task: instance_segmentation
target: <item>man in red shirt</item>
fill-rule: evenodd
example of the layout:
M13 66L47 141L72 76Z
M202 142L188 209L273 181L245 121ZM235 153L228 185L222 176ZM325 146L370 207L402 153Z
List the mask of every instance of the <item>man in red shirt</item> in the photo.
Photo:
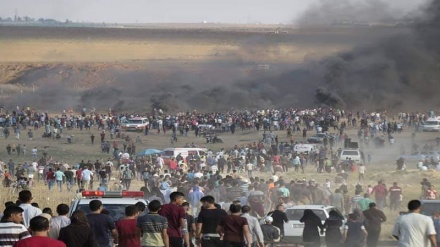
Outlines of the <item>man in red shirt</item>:
M432 185L430 186L429 187L426 193L426 196L428 200L436 200L437 196L437 192Z
M82 172L82 170L84 169L80 168L76 171L76 179L78 187L81 188Z
M392 187L389 188L389 195L390 207L390 211L395 211L399 209L401 200L402 200L402 188L398 186L397 182L394 182Z
M241 212L241 206L239 205L231 204L229 210L232 214L222 217L217 227L217 231L222 237L223 235L224 246L231 247L245 246L250 247L252 243L252 239L249 228L248 223L246 218L240 216ZM245 244L245 239L246 241L247 244Z
M30 220L30 230L32 233L32 237L20 240L14 244L14 247L40 247L44 246L59 247L66 247L66 244L58 240L55 240L48 237L49 225L49 220L42 216L36 216Z
M116 222L116 230L118 231L119 239L119 247L141 247L140 239L140 235L138 233L136 225L137 221L136 219L139 215L139 211L135 205L125 207L125 213L126 217Z
M49 168L48 172L46 174L46 179L48 186L49 191L51 191L54 185L55 179L55 174L52 169L53 168Z
M167 218L168 224L167 233L169 237L169 247L182 247L185 239L185 246L189 246L189 237L188 232L186 226L186 215L184 210L181 206L184 201L184 194L178 191L170 193L170 203L162 206L158 214Z

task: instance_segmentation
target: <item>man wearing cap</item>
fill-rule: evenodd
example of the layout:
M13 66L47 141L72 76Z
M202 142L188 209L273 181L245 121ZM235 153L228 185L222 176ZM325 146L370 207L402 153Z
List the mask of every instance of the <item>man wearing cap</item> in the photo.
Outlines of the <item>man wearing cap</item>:
M377 245L378 240L380 236L381 228L381 224L386 221L386 217L384 213L380 210L376 208L376 203L372 202L370 203L369 204L369 209L363 211L364 216L366 220L365 227L368 234L367 237L367 247L376 247Z
M272 247L273 243L278 242L279 242L280 238L280 229L272 225L273 219L271 216L267 216L264 220L264 224L261 225L261 230L263 234L264 243L265 242L267 247Z
M23 220L23 212L24 210L20 207L14 205L6 207L3 213L5 213L1 219L0 226L0 242L1 246L11 247L17 242L22 239L31 237L29 232L24 225L20 224Z

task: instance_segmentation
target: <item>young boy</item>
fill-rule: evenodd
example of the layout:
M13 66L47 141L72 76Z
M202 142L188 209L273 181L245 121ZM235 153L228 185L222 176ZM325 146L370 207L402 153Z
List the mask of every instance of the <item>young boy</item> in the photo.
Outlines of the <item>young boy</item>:
M119 247L130 247L141 246L140 241L140 236L138 231L137 233L137 222L136 218L140 215L138 209L135 205L125 207L125 213L126 217L116 222L116 230L118 231L119 241Z
M196 228L194 216L188 214L189 210L190 207L188 202L184 202L182 205L183 209L184 208L186 216L187 227L189 235L190 243L190 247L194 247L193 240Z
M159 215L158 212L161 207L161 203L157 200L152 200L148 205L149 212L147 215L141 216L137 218L137 226L138 232L142 237L141 242L141 246L156 247L169 247L169 241L167 232L168 224L167 218Z

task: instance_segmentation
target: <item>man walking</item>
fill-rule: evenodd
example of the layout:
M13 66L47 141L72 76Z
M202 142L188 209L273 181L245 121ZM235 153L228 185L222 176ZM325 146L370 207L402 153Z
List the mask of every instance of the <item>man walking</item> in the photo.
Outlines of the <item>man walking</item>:
M374 192L375 198L375 200L377 204L378 209L383 210L385 203L386 197L388 192L386 187L382 180L379 180L378 183L373 189L371 193L372 195Z
M90 214L87 215L88 221L89 224L94 233L95 238L100 247L112 247L110 232L112 236L114 243L118 243L118 233L116 229L115 224L110 216L105 214L101 214L103 207L101 200L92 200L89 204Z
M69 217L67 216L69 212L69 206L66 204L59 204L56 209L58 216L52 218L51 221L51 225L48 235L53 239L58 239L60 230L63 227L70 225L71 221Z
M227 216L227 213L222 209L217 208L215 205L215 200L213 196L208 195L201 198L200 201L202 204L203 210L201 210L197 218L195 240L196 238L196 245L200 245L204 247L216 247L221 245L220 236L217 232L217 226L220 222L221 218Z
M284 210L284 206L280 204L281 205L277 205L276 210L275 209L271 215L270 215L273 219L272 225L273 225L280 229L280 234L282 239L284 236L284 223L287 223L288 221L287 215L285 214Z
M396 211L399 209L402 198L402 188L398 186L398 184L397 182L393 182L393 186L389 188L389 197L390 207L390 211Z
M136 234L137 230L137 218L140 213L135 205L130 205L125 208L125 218L120 220L115 223L119 238L119 242L118 243L120 247L136 247L141 246L140 238L140 234Z
M264 221L266 223L261 225L261 229L263 234L264 239L264 243L265 243L267 247L271 247L273 246L275 242L279 242L280 238L280 229L272 225L273 219L272 217L268 216L267 216Z
M262 230L257 218L250 215L249 213L251 209L249 206L246 205L241 207L241 211L242 213L241 217L243 217L247 219L249 229L251 236L252 241L251 246L254 247L264 247L264 242Z
M59 169L61 168L57 168L57 170L54 174L56 183L58 188L61 193L62 189L63 180L65 177L64 173Z
M183 247L184 239L186 246L189 246L189 237L186 226L186 215L184 210L181 206L184 201L184 193L176 191L171 193L169 197L170 197L170 203L162 206L158 214L167 218L168 224L167 232L169 239L169 247Z
M367 237L367 247L376 247L380 236L381 230L381 224L386 221L386 217L384 213L376 208L376 204L372 201L369 205L369 209L363 211L364 216L366 220L365 227L368 234Z
M70 192L72 187L74 184L74 173L70 167L69 167L67 171L64 172L64 177L65 175L66 181L67 191L69 191Z
M81 187L87 190L89 187L92 176L92 172L90 171L88 166L85 166L82 171L81 176Z
M420 246L427 247L437 247L436 233L433 220L429 217L421 214L420 212L421 206L421 202L418 200L412 200L408 203L408 207L409 213L399 216L396 221L392 234L399 242L399 246L404 247Z

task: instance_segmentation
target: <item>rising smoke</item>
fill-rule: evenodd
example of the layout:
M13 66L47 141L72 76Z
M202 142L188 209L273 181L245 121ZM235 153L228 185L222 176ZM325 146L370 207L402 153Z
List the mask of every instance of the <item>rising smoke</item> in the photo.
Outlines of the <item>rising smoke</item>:
M153 64L146 64L139 70L124 70L117 67L108 66L97 71L94 66L78 66L56 65L49 69L35 71L27 75L22 81L27 81L27 85L36 84L39 88L31 95L18 95L4 104L9 105L31 105L39 108L58 110L62 108L90 108L103 109L110 108L120 111L148 111L152 108L160 108L174 112L196 109L206 111L227 110L231 108L250 109L273 107L307 107L322 106L345 107L353 109L365 108L370 109L416 110L440 103L437 92L440 86L437 80L440 76L439 44L440 32L440 1L432 1L424 10L424 15L419 17L418 22L409 29L370 44L361 46L323 59L308 59L302 64L276 64L268 70L256 68L257 63L247 62L247 54L260 53L263 58L265 50L276 49L268 37L255 37L243 41L242 49L235 54L231 54L229 62L213 60L202 64L170 65L168 69L158 68ZM335 9L349 13L346 6L355 8L355 12L360 21L380 20L386 18L396 18L396 13L379 1L364 1L360 6L350 5L348 1L337 2ZM324 5L319 5L307 11L305 21L313 17L312 13L320 13L329 1L323 1ZM79 82L85 85L93 85L88 90L71 88ZM327 16L315 20L331 20L331 14ZM365 27L358 32L368 31L370 27ZM370 12L375 12L371 19Z

